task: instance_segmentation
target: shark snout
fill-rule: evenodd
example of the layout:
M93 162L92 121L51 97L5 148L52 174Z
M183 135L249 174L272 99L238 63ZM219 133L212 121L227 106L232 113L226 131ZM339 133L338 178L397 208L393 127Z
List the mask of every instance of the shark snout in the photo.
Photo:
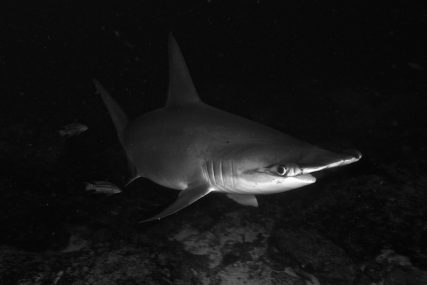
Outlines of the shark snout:
M339 154L321 149L315 149L315 151L306 156L304 160L300 165L302 169L302 173L305 174L316 172L324 169L338 167L350 164L356 162L362 158L362 155L360 151L351 149L352 150L345 150Z
M352 157L352 158L356 160L356 161L361 159L362 157L362 153L359 151L355 149L348 149L343 151L343 154L345 154Z

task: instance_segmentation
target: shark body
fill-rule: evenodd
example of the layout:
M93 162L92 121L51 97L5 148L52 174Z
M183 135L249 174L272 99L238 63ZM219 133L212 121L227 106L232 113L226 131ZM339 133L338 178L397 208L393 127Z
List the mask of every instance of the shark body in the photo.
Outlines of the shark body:
M172 214L189 205L213 191L226 193L228 197L243 205L258 206L255 195L277 193L297 188L313 183L317 180L310 173L355 162L361 158L361 154L356 151L350 154L337 154L299 140L263 125L209 106L200 100L179 47L172 35L169 35L169 85L168 98L166 107L150 112L130 122L125 114L99 82L94 80L97 91L101 96L111 116L121 143L126 153L132 173L132 181L140 177L145 177L160 185L180 191L177 200L158 214L141 222L157 220Z

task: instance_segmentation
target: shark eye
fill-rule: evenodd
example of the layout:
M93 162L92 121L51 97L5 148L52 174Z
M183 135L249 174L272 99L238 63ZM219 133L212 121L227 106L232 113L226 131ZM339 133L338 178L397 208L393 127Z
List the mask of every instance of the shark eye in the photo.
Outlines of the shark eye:
M302 169L295 164L291 163L283 165L275 165L271 167L270 166L270 171L275 174L280 176L284 176L288 177L295 176L302 174Z
M276 167L276 173L281 176L284 176L287 172L287 168L285 166L281 165L280 165Z

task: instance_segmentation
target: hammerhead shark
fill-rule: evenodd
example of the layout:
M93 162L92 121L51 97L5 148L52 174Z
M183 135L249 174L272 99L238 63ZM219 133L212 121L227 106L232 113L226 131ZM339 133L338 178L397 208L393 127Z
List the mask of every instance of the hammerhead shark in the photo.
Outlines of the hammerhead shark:
M168 43L169 65L169 82L167 103L165 107L145 114L130 122L124 112L101 84L95 79L96 93L100 94L113 121L119 140L125 151L130 167L132 175L129 183L142 176L165 187L181 191L174 202L158 214L140 222L147 222L160 219L175 213L190 205L211 192L222 192L238 203L249 206L259 206L255 195L278 193L298 188L314 183L316 179L311 173L326 169L350 164L359 160L362 154L358 151L342 154L332 152L299 140L266 126L215 108L201 101L194 85L182 53L174 37L170 33Z

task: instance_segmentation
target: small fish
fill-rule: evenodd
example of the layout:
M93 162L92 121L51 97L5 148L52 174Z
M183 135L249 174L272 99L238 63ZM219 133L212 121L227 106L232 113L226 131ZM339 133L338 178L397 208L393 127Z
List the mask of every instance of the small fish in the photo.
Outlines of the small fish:
M85 125L80 123L70 123L72 124L65 125L62 129L58 131L61 136L66 137L70 137L79 135L84 132L88 130L88 126Z
M422 71L424 70L424 67L421 65L417 63L413 62L409 62L407 63L409 67L415 70Z
M120 193L122 192L120 188L112 183L107 181L95 181L92 183L87 182L85 188L86 191L93 191L96 193L103 194L109 196Z

